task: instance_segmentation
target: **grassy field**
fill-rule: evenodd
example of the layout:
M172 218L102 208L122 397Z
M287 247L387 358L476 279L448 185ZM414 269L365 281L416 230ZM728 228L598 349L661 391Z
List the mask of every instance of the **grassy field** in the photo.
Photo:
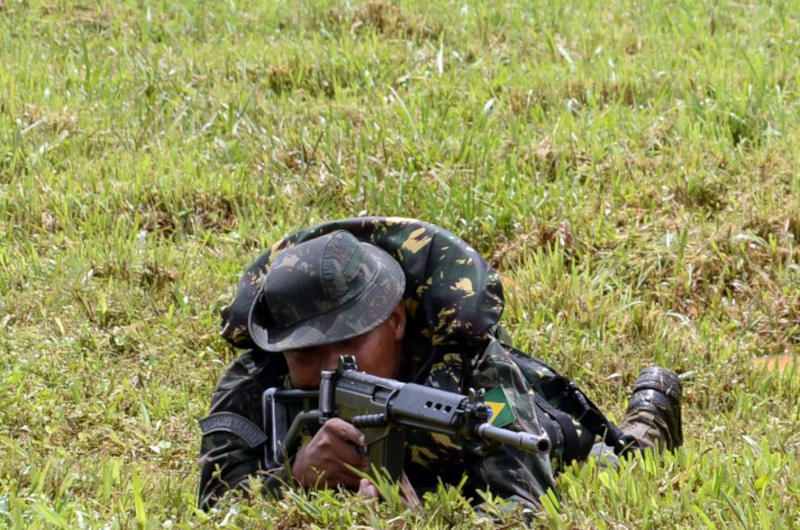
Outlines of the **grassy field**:
M800 2L471 1L273 1L267 2L0 0L0 527L128 528L133 527L258 526L486 527L453 488L427 498L425 511L407 512L393 495L379 506L334 493L288 493L281 502L229 503L208 516L195 510L199 429L215 381L237 354L217 334L218 310L232 299L240 272L278 236L313 223L361 214L415 217L439 223L467 239L502 271L508 302L504 319L517 343L578 381L613 418L620 419L638 369L655 361L685 374L685 447L675 454L628 461L615 473L588 463L568 468L536 521L541 525L608 528L667 527L797 527L800 523L800 387L794 362L783 374L766 370L759 358L800 354Z

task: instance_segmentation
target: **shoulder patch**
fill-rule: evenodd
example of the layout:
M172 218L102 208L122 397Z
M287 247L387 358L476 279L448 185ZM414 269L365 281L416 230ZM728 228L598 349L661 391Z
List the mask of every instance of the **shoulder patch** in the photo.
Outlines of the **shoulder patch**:
M497 427L503 427L513 422L516 418L514 413L509 403L508 399L502 386L498 386L485 394L485 403L491 409L492 413L489 420L490 424Z
M248 445L251 448L261 445L267 440L267 435L254 423L247 418L241 415L229 412L217 412L198 421L203 435L219 431L232 433L244 440Z

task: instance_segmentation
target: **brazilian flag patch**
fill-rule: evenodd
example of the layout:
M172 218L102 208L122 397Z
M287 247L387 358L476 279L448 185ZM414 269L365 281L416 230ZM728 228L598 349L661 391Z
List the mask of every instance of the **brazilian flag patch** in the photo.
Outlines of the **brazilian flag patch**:
M511 423L515 420L515 416L512 410L505 392L502 386L498 386L485 394L485 402L491 411L491 415L489 419L490 424L497 427L503 427Z

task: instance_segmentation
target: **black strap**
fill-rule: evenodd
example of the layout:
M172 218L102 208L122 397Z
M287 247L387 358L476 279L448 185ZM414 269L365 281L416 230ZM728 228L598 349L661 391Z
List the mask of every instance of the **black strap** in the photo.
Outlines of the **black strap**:
M246 442L250 448L256 447L264 443L267 439L267 435L253 422L244 416L230 412L220 412L211 414L205 418L198 421L203 435L220 431L235 434Z
M564 451L562 456L563 462L569 462L573 460L580 460L585 456L581 450L580 441L576 428L570 415L555 408L542 397L535 393L534 399L535 403L546 415L557 423L564 438ZM555 441L553 433L549 433L551 440Z
M633 437L624 433L600 411L596 405L572 382L561 376L557 376L541 383L541 388L547 400L559 396L565 399L574 407L579 423L593 434L601 437L607 445L612 447L616 455L621 455L638 446L637 440Z

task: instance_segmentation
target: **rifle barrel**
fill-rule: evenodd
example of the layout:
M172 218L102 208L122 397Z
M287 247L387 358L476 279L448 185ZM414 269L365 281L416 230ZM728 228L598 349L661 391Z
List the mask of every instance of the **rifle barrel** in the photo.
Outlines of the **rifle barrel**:
M548 453L550 449L550 440L545 436L540 436L529 433L512 431L492 426L492 425L485 423L478 426L477 433L483 439L496 441L513 446L524 451L533 452Z

